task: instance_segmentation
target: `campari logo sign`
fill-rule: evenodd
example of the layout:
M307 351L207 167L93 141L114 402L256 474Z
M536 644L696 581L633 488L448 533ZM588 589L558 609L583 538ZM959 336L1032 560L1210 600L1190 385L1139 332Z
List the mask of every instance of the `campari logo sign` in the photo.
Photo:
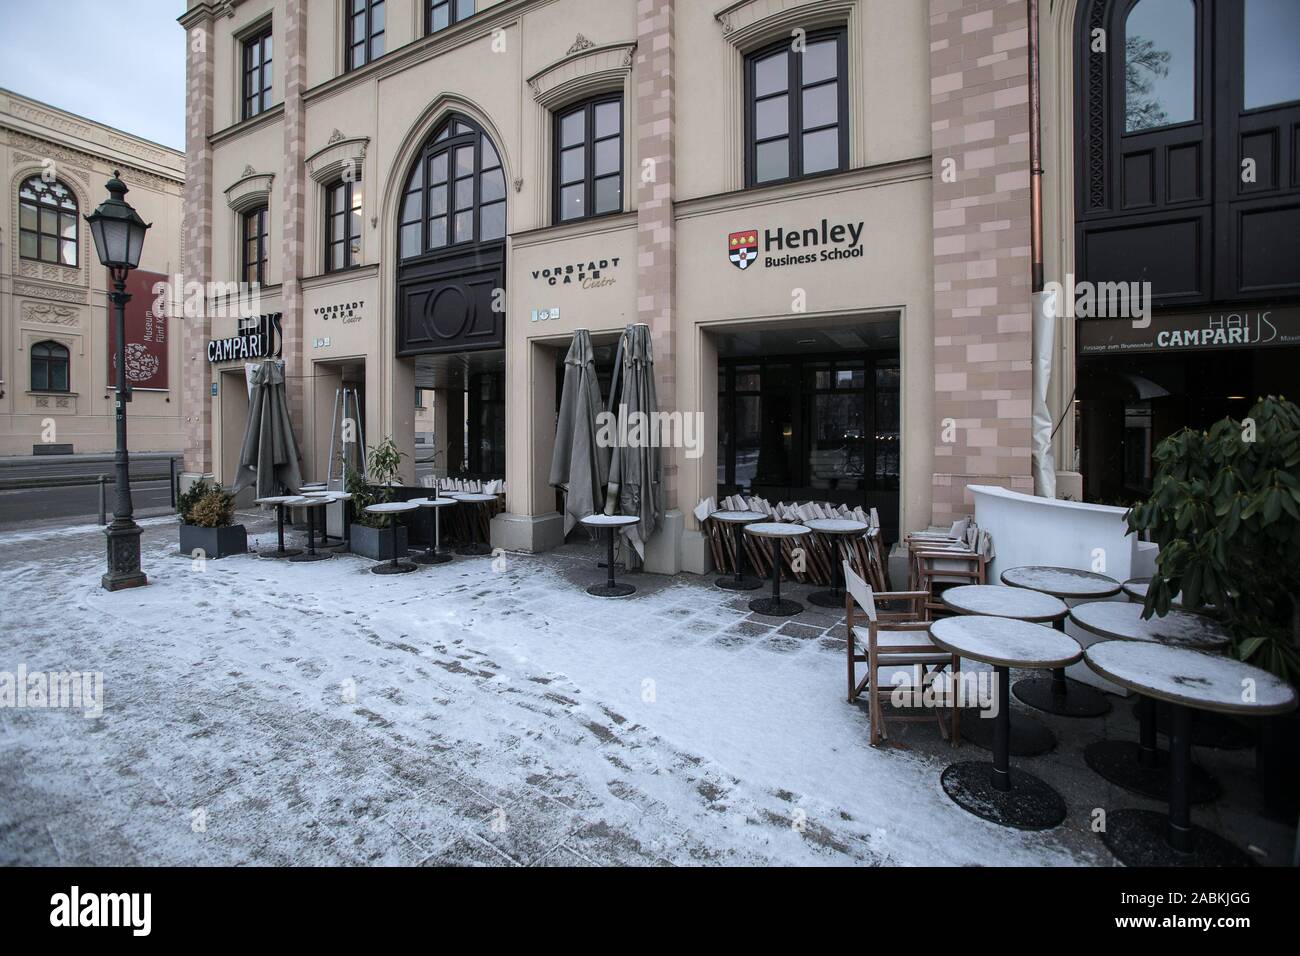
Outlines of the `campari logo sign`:
M777 268L859 258L865 254L861 242L865 225L864 221L833 224L823 218L817 226L767 229L761 229L763 264L770 268ZM729 260L739 269L746 270L760 257L760 230L749 229L730 233L727 240Z

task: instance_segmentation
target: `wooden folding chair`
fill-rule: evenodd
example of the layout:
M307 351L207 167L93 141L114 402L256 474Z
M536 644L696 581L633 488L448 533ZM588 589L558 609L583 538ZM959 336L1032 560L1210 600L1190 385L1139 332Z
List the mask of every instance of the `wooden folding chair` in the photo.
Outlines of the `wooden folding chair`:
M927 595L925 591L875 592L845 561L848 702L855 703L866 687L869 698L870 744L875 746L888 737L883 700L892 694L893 685L884 690L878 685L881 667L917 667L923 675L925 668L951 666L954 683L960 666L958 657L940 649L930 639L924 604ZM908 722L936 720L943 736L956 744L960 727L955 682L951 699L951 732L943 723L943 708L936 708L932 716L899 715L887 719ZM904 604L901 610L878 609L877 601ZM866 663L868 673L859 680L856 674L856 662ZM865 616L865 625L858 625L855 621ZM861 608L862 615L855 614L855 608Z

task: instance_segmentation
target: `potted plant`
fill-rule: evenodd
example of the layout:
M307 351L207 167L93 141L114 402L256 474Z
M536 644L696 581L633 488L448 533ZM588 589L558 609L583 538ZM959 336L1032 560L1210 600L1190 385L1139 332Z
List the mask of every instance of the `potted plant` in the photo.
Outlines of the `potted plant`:
M396 447L391 438L387 438L368 450L367 461L370 484L353 469L347 470L346 489L352 496L351 552L377 560L389 560L406 555L408 549L407 529L391 516L367 513L365 509L372 504L393 501L393 490L390 484L400 478L401 459L405 457Z
M1186 606L1208 605L1218 609L1234 639L1230 651L1238 658L1266 669L1294 685L1300 684L1300 406L1272 396L1258 400L1241 423L1225 418L1203 433L1185 429L1164 440L1153 455L1158 467L1150 498L1135 505L1127 517L1131 530L1148 533L1161 546L1146 603L1146 615L1166 612L1179 591ZM1300 806L1300 775L1293 770L1300 761L1300 718L1295 713L1262 721L1256 767L1267 802L1278 811L1293 815Z
M231 524L234 513L234 497L218 483L209 484L198 480L178 498L177 507L181 522L179 535L181 552L190 556L200 551L202 557L216 559L247 552L247 535L244 526Z

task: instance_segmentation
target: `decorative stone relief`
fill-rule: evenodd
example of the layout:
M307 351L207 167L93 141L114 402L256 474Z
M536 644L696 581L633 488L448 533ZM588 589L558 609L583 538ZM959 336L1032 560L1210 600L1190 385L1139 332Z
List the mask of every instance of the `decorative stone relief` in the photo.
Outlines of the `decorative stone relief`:
M80 318L79 310L64 306L43 302L38 303L26 302L22 304L22 317L27 322L65 326L75 325L79 324Z
M578 33L573 43L567 51L567 54L571 54L585 50L595 46L594 42L585 37L582 33Z

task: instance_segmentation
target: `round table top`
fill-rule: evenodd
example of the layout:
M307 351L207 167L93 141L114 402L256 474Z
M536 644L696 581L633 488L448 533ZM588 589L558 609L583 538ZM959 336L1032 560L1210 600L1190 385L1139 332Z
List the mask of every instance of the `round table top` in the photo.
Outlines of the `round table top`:
M456 505L458 501L451 498L445 497L408 499L419 507L430 508L438 508Z
M1164 617L1141 618L1143 606L1132 602L1098 601L1078 605L1070 610L1070 618L1080 627L1105 639L1163 644L1188 648L1219 649L1229 644L1230 636L1220 623L1205 615L1171 609Z
M948 608L963 614L1003 617L1032 622L1053 622L1064 618L1070 610L1061 599L1040 592L997 585L962 585L945 589L939 597Z
M295 495L285 495L281 496L271 496L254 499L256 504L271 505L280 505L288 503L295 500L301 496Z
M1140 603L1144 603L1148 595L1151 578L1135 578L1124 581L1122 588L1125 595ZM1181 609L1188 610L1180 594L1173 597L1170 606ZM1215 607L1207 605L1203 605L1193 610L1214 614L1218 611Z
M446 497L462 502L471 503L483 503L496 500L496 496L487 494L462 492L456 492L452 493L447 493Z
M966 615L941 619L931 624L929 630L934 643L943 649L963 657L981 661L998 666L1023 667L1038 669L1064 667L1080 659L1082 651L1077 642L1063 633L1042 625L1003 617Z
M350 493L339 491L326 490L324 491L314 491L304 492L301 496L312 498L323 498L333 500L346 500L352 497Z
M328 505L331 499L327 497L305 495L300 496L297 500L290 503L293 507L319 507Z
M582 524L595 527L623 527L638 523L640 519L636 516L626 515L606 515L602 513L596 513L579 518Z
M1044 566L1023 566L1008 569L1001 574L1001 580L1006 585L1038 591L1062 598L1103 598L1118 594L1121 586L1119 582L1105 575L1076 569Z
M370 513L392 513L416 510L419 506L413 502L409 501L396 501L394 502L388 502L378 503L367 506L364 510Z
M326 488L326 484L318 482L311 482L300 485L300 490L322 490Z
M763 513L752 511L738 511L721 510L710 513L709 517L716 520L732 523L745 523L765 520L769 516Z
M801 536L810 533L810 529L804 525L791 523L769 522L758 522L745 525L743 529L745 533L761 537L767 537L776 538Z
M1287 712L1295 708L1297 701L1295 690L1279 678L1263 670L1228 657L1182 647L1123 641L1103 641L1088 647L1085 658L1089 667L1103 677L1147 697L1204 710L1260 716Z
M871 528L867 523L852 519L838 518L818 518L805 521L805 526L816 532L835 535L844 534L864 533Z

